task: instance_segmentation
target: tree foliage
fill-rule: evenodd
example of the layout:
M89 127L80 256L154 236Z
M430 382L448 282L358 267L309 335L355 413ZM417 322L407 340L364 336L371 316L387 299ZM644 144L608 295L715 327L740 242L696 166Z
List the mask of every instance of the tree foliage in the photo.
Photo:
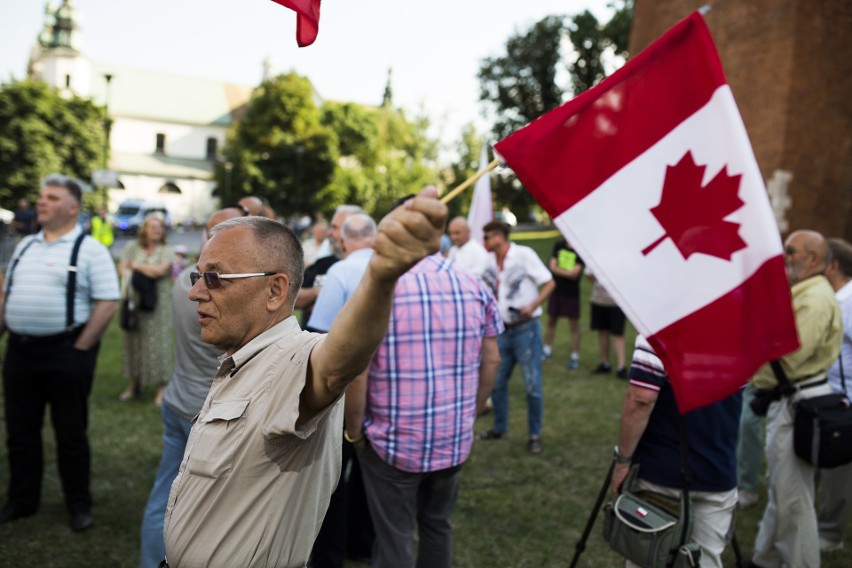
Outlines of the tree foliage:
M436 145L424 135L428 124L424 119L408 120L403 113L389 104L373 107L351 103L326 102L319 108L314 101L314 93L309 80L290 72L264 82L249 102L244 118L233 126L223 153L231 171L220 164L216 171L220 187L231 188L231 200L250 194L266 197L275 210L286 214L328 212L341 203L355 203L377 216L383 214L397 197L417 190L435 177L430 164L436 153Z
M560 45L565 29L564 18L559 16L548 16L535 24L529 31L511 36L507 42L505 55L488 58L482 61L479 72L480 90L480 99L492 103L494 124L492 129L496 138L502 138L537 117L562 103L562 91L556 83L557 68L560 61Z
M404 113L394 108L387 101L380 107L371 107L354 103L326 102L323 108L323 123L336 133L340 158L328 190L338 198L337 203L357 203L376 217L383 215L397 198L417 191L425 184L434 182L434 173L431 165L436 153L436 144L425 135L429 123L424 119L409 120Z
M224 200L234 201L246 195L254 195L268 199L273 209L286 215L329 207L334 198L325 189L332 178L338 157L335 134L321 123L321 113L314 100L313 88L308 80L293 72L266 80L257 89L249 102L244 117L232 127L223 153L226 161L217 168L217 179Z
M0 198L6 204L23 197L33 201L38 194L40 180L51 173L58 172L87 181L91 179L92 171L102 163L104 142L103 110L88 100L73 96L65 98L55 89L38 80L27 79L0 86Z
M492 122L492 133L495 140L501 139L561 104L566 97L586 90L605 77L605 58L611 56L625 57L633 10L633 0L615 0L609 4L614 13L609 21L602 23L591 12L586 11L569 18L561 16L547 16L525 31L519 31L507 40L505 54L483 59L479 69L480 97ZM497 175L493 186L497 206L509 206L520 218L526 218L534 205L532 198L514 177ZM559 85L560 73L563 69L568 75L568 84ZM570 49L560 49L566 42L570 45Z

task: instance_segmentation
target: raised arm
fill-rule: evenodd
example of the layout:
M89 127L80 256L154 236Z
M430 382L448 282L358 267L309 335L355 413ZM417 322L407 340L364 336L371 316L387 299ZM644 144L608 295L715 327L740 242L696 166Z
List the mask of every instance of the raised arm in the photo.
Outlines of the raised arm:
M304 420L317 413L337 398L351 381L367 367L386 331L391 311L393 292L397 279L421 259L439 250L440 240L447 214L447 208L438 201L435 189L431 187L390 213L380 222L373 248L374 252L367 269L356 291L336 317L328 333L311 352L307 382L300 404L300 419Z

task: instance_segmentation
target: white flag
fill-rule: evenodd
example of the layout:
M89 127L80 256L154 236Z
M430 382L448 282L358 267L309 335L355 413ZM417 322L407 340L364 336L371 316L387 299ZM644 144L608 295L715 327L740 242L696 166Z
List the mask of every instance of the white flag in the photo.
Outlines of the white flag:
M478 179L475 186L467 220L471 231L471 236L482 245L484 244L482 228L484 225L493 220L493 212L490 177L489 172ZM487 167L489 163L488 157L487 146L483 144L480 161L479 171Z

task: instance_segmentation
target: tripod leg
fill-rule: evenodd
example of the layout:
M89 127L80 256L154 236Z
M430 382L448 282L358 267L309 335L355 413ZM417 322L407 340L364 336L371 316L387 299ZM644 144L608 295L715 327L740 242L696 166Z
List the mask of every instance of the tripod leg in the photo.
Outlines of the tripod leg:
M583 533L580 539L575 546L575 553L569 568L575 568L580 556L585 549L586 542L595 522L596 518L610 485L615 464L615 460L613 460L610 466L603 485L599 493L596 501Z

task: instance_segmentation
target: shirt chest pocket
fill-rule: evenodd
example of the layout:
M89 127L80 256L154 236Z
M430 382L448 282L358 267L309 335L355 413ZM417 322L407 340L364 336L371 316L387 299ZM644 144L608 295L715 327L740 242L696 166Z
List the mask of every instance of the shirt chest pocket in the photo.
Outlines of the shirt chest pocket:
M246 412L250 401L246 399L213 402L210 409L204 417L199 419L197 426L197 437L192 447L187 466L190 474L203 477L216 478L227 476L231 470L236 451L240 444L246 425Z

